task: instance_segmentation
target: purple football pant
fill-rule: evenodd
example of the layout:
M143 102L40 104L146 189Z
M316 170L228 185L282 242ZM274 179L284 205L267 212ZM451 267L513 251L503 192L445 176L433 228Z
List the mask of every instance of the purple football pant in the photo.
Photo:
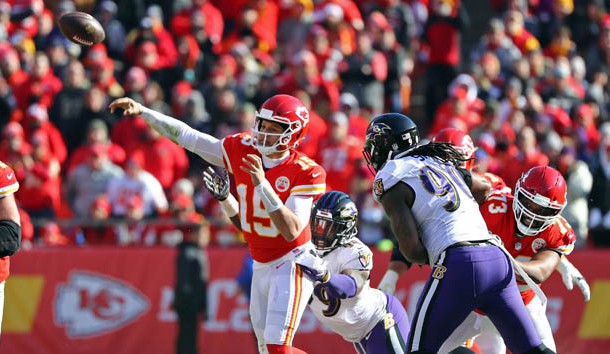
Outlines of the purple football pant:
M487 314L502 336L508 348L515 354L525 353L542 343L518 291L512 266L505 254L498 247L486 244L481 245L449 248L442 252L433 270L419 299L417 309L412 322L408 345L408 353L437 353L442 344L472 310L479 309Z
M407 353L406 348L406 342L409 332L410 324L408 316L404 308L397 298L392 295L386 293L387 302L386 309L387 312L383 319L375 326L368 337L357 343L353 343L358 354L403 354Z

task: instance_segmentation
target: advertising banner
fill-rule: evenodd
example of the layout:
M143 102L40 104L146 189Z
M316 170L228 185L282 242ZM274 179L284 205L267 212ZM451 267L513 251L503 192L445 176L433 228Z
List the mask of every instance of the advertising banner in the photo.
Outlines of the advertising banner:
M173 287L175 276L175 250L166 248L68 247L23 251L11 258L11 275L7 281L0 351L4 354L130 354L136 353L161 354L175 354L176 316L172 309ZM554 275L544 284L543 289L548 296L547 315L552 326L559 354L604 354L610 352L610 250L574 251L570 258L586 277L591 287L592 297L590 302L585 303L579 290L567 291L558 273ZM208 289L209 298L208 321L202 322L199 340L200 353L256 353L256 342L249 323L247 300L240 291L235 278L241 267L247 251L243 248L210 248L208 253L211 270L211 279ZM353 347L323 326L307 311L299 328L294 345L310 353L353 353ZM414 313L417 300L429 272L429 267L414 267L399 280L396 294L410 314ZM375 251L371 285L376 286L388 265L389 253Z

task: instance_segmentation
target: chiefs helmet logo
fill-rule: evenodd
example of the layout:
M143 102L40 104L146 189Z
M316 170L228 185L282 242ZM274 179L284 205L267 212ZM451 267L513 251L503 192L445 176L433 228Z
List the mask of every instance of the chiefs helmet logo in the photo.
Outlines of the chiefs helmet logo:
M310 121L309 120L309 114L307 108L303 106L297 108L295 114L301 119L306 122Z

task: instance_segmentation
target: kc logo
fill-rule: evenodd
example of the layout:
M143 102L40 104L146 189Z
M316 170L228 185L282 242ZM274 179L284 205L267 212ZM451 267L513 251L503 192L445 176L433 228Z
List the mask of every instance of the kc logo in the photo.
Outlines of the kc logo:
M435 279L441 279L444 277L444 273L448 270L447 269L446 267L441 265L436 265L434 271L432 275Z
M54 306L54 320L60 326L65 326L68 337L75 338L91 337L101 335L105 333L115 331L134 321L148 310L149 306L148 299L136 289L118 280L99 274L75 271L71 273L67 283L58 285Z

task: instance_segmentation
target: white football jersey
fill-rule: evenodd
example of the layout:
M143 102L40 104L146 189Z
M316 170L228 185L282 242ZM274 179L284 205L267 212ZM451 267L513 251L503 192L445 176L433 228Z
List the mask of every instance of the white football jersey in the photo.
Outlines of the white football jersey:
M382 291L370 287L370 281L367 280L362 289L355 297L344 299L329 298L327 294L314 291L310 305L310 309L319 321L350 342L359 342L377 325L386 312L385 308L387 303L386 295ZM345 270L371 270L373 265L371 249L354 237L349 244L336 248L323 258L331 274L341 273Z
M490 239L486 225L478 206L461 174L452 164L443 162L433 157L419 156L407 156L394 160L389 160L376 175L373 191L374 196L377 200L387 191L399 182L405 183L411 187L415 194L414 204L411 209L415 217L420 237L424 246L428 250L430 264L434 264L441 252L451 245L461 241L478 241Z

